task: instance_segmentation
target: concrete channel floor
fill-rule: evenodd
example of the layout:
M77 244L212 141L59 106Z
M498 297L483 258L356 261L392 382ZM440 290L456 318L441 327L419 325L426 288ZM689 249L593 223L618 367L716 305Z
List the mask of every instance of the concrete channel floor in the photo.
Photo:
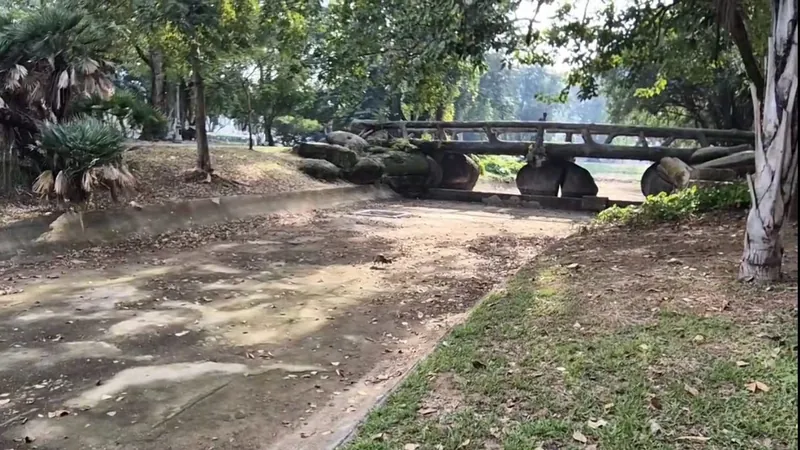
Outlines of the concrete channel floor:
M113 449L137 450L154 449L326 449L342 438L368 411L484 295L555 238L564 236L588 218L579 214L437 202L411 201L357 205L336 210L268 217L206 233L184 231L175 236L68 252L27 263L22 261L0 268L0 366L0 450L37 448L66 450Z

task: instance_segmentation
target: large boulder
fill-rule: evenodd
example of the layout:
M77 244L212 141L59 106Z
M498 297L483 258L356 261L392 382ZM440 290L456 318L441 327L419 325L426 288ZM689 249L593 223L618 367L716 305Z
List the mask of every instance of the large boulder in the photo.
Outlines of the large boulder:
M330 144L342 146L355 151L360 152L367 149L370 145L366 140L355 134L344 131L333 131L326 136L326 141Z
M442 182L443 178L443 172L441 167L434 159L429 156L425 156L428 163L428 175L425 183L427 188L436 188L440 186Z
M390 140L390 133L386 130L377 130L366 137L367 142L373 145L379 145L388 143Z
M412 153L390 150L385 153L379 154L374 154L372 157L379 159L382 163L384 167L384 173L389 176L412 175L422 175L427 176L429 171L429 164L426 155L418 152Z
M334 181L340 177L341 171L336 165L328 161L320 159L308 159L301 162L299 168L302 172L314 178L325 181Z
M642 193L646 197L653 195L657 195L662 192L669 194L673 192L675 188L671 183L660 175L658 169L659 164L657 161L647 168L643 174L641 180L640 185Z
M302 142L294 148L297 155L305 158L326 160L332 163L344 171L350 171L358 161L359 155L357 151L341 146L332 144L313 142Z
M564 161L565 166L561 186L561 197L589 197L596 196L598 192L598 187L589 171L573 162Z
M440 166L442 170L442 176L441 187L447 189L468 190L472 190L477 182L480 175L480 170L477 164L470 158L466 155L454 153L445 153L441 158Z
M529 163L522 167L517 174L516 179L517 186L521 194L526 195L553 196L557 196L564 171L565 171L567 162L550 158L543 162L539 168L534 165Z
M384 172L384 167L382 163L379 159L372 157L364 157L359 159L352 169L346 176L347 181L356 184L372 184L380 180Z
M426 187L427 175L397 175L393 176L389 175L384 175L382 181L395 191L405 196L414 197L421 195L425 191Z

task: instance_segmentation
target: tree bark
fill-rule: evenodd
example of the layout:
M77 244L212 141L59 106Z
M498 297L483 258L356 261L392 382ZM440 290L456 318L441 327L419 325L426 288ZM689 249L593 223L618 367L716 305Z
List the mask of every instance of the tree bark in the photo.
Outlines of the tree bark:
M737 7L734 11L729 24L725 24L740 54L747 76L756 88L756 94L759 101L764 99L764 79L762 71L759 67L753 52L752 46L741 11Z
M755 151L755 175L748 178L752 203L747 219L742 260L739 269L739 279L743 281L770 282L780 279L783 250L780 230L790 210L793 194L797 190L798 161L796 127L797 118L798 58L797 28L798 14L795 0L772 0L772 22L766 68L767 73L763 109L755 86L751 87L754 103L756 140Z
M166 86L166 76L163 52L159 49L155 48L150 50L150 64L152 76L151 81L151 105L157 110L162 113L166 113L167 109Z
M248 134L248 138L249 150L253 150L254 146L252 131L252 107L251 96L249 86L245 85L244 88L247 104L248 109L246 123Z
M206 111L204 85L204 81L202 77L202 71L201 62L198 55L197 49L195 47L191 59L195 109L195 122L197 153L197 170L208 174L212 173L206 126Z
M269 116L265 115L264 118L264 124L265 134L267 141L267 145L271 147L275 146L274 138L271 130L273 122L273 118Z

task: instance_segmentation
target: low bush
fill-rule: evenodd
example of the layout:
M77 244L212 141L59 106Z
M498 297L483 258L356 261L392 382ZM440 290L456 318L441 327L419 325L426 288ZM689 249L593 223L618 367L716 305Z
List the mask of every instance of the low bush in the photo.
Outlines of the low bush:
M637 206L621 207L614 206L599 213L594 222L601 224L632 226L643 225L655 223L685 220L708 212L717 211L744 210L750 206L750 197L746 183L733 183L700 188L695 186L670 194L662 193L655 196L648 196L642 204Z
M475 162L479 165L482 176L486 176L492 179L503 181L510 181L514 180L518 172L526 163L524 159L518 157L499 155L479 155L474 158Z

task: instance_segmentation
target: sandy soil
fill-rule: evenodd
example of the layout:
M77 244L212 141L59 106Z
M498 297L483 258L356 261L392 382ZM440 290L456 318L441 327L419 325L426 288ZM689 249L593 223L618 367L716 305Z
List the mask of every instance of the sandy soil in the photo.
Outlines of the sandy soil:
M587 217L556 212L506 209L451 203L406 202L398 204L375 204L304 215L268 217L71 252L44 259L19 260L0 264L0 369L0 448L81 449L323 449L342 438L376 401L406 373L488 291L502 281L553 238L565 236Z
M612 200L637 201L643 201L644 199L638 180L626 179L609 179L597 179L596 182L599 189L598 196L608 198ZM505 183L497 181L488 181L480 180L475 188L476 191L493 192L520 194L514 183Z

